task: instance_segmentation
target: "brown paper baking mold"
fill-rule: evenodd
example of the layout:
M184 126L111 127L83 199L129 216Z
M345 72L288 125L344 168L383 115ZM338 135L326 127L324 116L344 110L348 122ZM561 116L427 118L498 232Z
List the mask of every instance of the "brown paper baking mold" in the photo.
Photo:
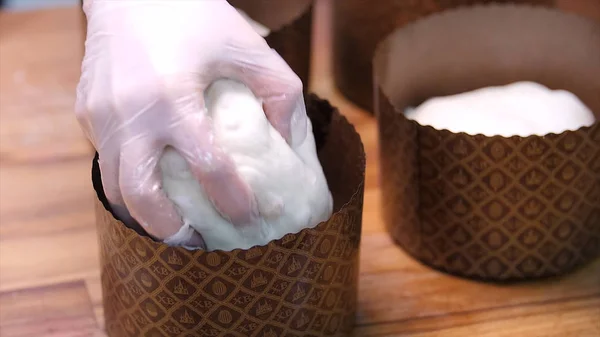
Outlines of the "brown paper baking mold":
M333 63L335 84L342 94L351 101L369 112L373 111L372 59L377 43L394 30L425 16L445 10L468 5L496 3L519 3L549 6L554 6L557 0L384 0L370 1L362 0L332 0L333 10ZM596 17L600 17L600 3L595 0L560 0L557 5L566 10L579 12L593 10Z
M526 80L540 83L552 89L564 89L576 94L600 119L600 25L594 21L540 7L507 5L478 7L449 11L431 16L394 32L378 48L374 61L375 103L379 126L383 211L385 222L394 240L414 257L426 264L449 273L472 278L500 281L531 279L563 274L600 256L600 123L559 134L524 137L490 137L439 130L410 121L403 114L405 107L418 105L428 98L455 94L489 86L503 85Z
M265 39L271 48L275 49L287 63L290 67L301 79L306 93L310 78L310 73L312 42L312 32L313 0L288 0L275 2L271 0L227 0L231 5L244 11L254 20L270 28L272 32Z
M334 199L334 213L328 221L295 234L289 234L264 246L256 246L248 250L220 251L191 251L178 247L169 247L131 229L113 217L103 191L96 157L93 168L93 183L98 196L96 203L96 217L101 259L101 276L106 329L109 337L210 336L350 336L354 325L356 304L365 166L365 154L360 138L348 121L326 102L310 94L307 100L307 108L313 124L320 159Z

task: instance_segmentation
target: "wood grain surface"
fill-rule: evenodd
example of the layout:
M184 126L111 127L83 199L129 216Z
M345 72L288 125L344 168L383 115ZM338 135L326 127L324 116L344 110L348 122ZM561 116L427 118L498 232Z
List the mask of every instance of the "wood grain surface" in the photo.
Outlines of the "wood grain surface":
M58 9L36 12L0 13L0 337L47 336L103 336L103 318L97 245L93 209L93 191L90 180L90 167L93 151L83 136L72 112L83 47L82 29L79 9ZM480 336L517 337L521 336L600 337L600 260L566 277L538 282L504 285L477 283L436 272L416 262L394 245L385 231L379 212L380 203L375 119L346 101L333 89L329 60L328 4L323 0L317 10L312 90L336 105L354 124L361 135L368 155L361 265L357 336Z

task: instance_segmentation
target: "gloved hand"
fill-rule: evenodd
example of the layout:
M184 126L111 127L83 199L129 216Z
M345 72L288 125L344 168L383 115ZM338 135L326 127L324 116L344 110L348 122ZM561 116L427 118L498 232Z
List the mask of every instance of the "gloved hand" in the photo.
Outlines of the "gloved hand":
M262 101L268 120L289 144L302 142L306 136L306 117L300 79L278 55L225 0L190 1L186 0L123 0L117 1L95 0L85 2L84 8L88 21L86 47L80 82L77 89L76 115L84 131L98 152L104 190L117 215L127 223L129 213L152 236L160 240L168 239L180 229L182 221L175 207L162 190L158 162L166 146L170 146L180 153L218 211L236 225L252 224L258 216L257 205L252 191L236 172L231 159L220 147L214 136L210 119L206 114L203 92L214 81L220 78L230 78L246 84ZM189 244L201 245L202 238L196 235Z

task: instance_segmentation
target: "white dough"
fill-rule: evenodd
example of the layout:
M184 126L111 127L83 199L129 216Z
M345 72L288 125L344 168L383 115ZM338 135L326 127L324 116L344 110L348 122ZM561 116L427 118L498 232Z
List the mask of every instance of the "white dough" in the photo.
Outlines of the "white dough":
M304 142L292 148L270 124L262 108L262 104L244 84L230 80L217 80L205 91L205 98L208 114L213 120L216 140L226 153L231 156L242 179L248 183L257 200L260 216L259 226L238 228L222 217L215 209L198 182L192 175L184 159L172 149L167 149L160 162L163 179L163 189L178 208L186 224L179 233L164 242L172 245L182 245L191 234L192 227L202 235L208 250L230 250L238 248L246 249L256 245L262 245L291 233L295 233L305 228L313 227L331 217L333 202L320 162L317 157L315 143L310 120L307 124L307 136Z
M499 135L505 137L516 136L545 135L551 133L560 133L570 130L576 130L585 126L590 126L596 121L593 113L572 93L562 90L551 90L544 86L536 83L523 81L504 86L488 87L456 95L441 97L436 97L428 100L416 108L408 108L404 115L409 119L417 121L420 125L428 125L438 129L446 129L455 133L464 132L471 135L478 134L489 136Z
M262 245L291 233L314 226L330 217L332 212L333 200L316 153L312 126L308 120L306 141L292 149L267 120L260 102L245 85L231 80L218 80L204 93L207 110L213 121L218 143L232 158L242 179L248 183L258 203L260 218L258 226L238 228L221 216L207 197L198 181L193 177L184 159L172 149L166 149L160 162L164 191L177 207L184 221L184 225L179 232L164 241L166 244L194 249L185 246L195 230L202 235L206 245L205 250L230 250L238 248L246 249L256 245ZM253 20L244 11L237 9L259 35L265 37L271 33L268 28Z

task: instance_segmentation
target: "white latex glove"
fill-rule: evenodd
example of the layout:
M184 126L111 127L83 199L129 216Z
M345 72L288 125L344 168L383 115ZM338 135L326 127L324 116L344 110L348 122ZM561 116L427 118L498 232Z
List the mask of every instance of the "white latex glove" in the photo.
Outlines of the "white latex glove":
M174 205L166 196L162 188L158 161L165 147L171 146L184 158L217 210L234 224L243 225L256 222L258 214L257 203L249 186L241 179L230 158L215 140L213 126L206 113L202 92L217 78L231 78L246 84L262 101L267 119L288 143L301 143L306 136L306 116L300 80L283 60L225 0L190 1L186 0L95 0L84 2L84 8L88 21L86 48L77 94L76 115L86 134L99 153L99 162L105 192L117 215L127 222L128 211L152 237L162 240L178 232L183 223ZM198 246L202 240L197 234L189 243Z
M488 87L455 95L431 98L416 108L410 108L404 113L407 118L416 121L422 125L428 125L440 130L445 129L455 133L464 132L472 135L481 134L488 136L493 136L497 135L505 137L518 136L545 135L551 133L561 133L568 130L576 130L585 126L591 126L595 121L594 114L573 94L564 90L553 90L534 82L522 81L503 86Z

